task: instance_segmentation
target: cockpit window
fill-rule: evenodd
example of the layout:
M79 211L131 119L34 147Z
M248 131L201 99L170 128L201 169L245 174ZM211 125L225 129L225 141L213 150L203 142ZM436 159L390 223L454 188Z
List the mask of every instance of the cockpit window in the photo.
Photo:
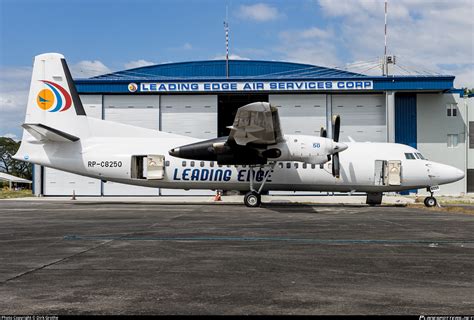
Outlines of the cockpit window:
M412 160L410 159L415 159L415 157L413 153L405 153L405 155L406 159Z
M426 160L426 158L424 158L424 156L420 153L416 153L419 158L423 160Z

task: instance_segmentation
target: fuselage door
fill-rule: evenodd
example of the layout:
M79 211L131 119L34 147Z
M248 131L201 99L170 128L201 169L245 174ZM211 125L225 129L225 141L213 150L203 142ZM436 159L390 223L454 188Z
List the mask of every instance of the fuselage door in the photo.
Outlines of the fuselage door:
M401 161L399 160L389 160L388 163L388 184L392 186L402 185L401 184Z
M163 179L164 175L164 164L165 160L163 155L148 155L147 158L146 174L145 175L147 180L159 180Z

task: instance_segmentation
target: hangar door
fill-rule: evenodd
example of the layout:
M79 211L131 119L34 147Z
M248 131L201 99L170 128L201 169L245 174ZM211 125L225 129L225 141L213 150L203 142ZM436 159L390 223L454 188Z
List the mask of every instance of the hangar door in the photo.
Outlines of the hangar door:
M136 126L144 128L159 130L160 117L159 100L159 96L155 95L149 96L138 95L134 96L114 95L104 95L104 119L107 120ZM103 183L103 192L104 196L123 195L140 195L159 196L159 188L152 188L135 186L117 183L108 181L110 182Z
M321 127L326 126L326 95L322 94L282 94L280 95L269 95L269 102L279 108L278 111L283 134L296 134L315 135L319 136Z
M76 195L100 196L101 192L101 180L90 178L45 167L44 166L43 177L43 194L47 196L71 196L74 190ZM102 119L102 95L81 95L80 98L84 107L87 116Z
M349 141L349 136L358 142L387 142L386 116L385 97L381 94L358 94L356 95L351 94L347 95L332 95L332 115L340 114L341 118L341 122L340 141Z
M161 131L187 136L204 139L208 139L217 137L217 95L169 95L167 96L161 96ZM183 190L165 189L161 189L161 195L210 195L214 192L203 190L191 190L187 191Z

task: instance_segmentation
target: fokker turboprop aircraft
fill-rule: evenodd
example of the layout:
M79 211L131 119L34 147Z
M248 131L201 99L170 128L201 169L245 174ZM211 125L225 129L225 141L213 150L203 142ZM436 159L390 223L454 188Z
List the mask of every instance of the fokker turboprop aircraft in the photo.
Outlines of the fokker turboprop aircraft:
M102 180L158 188L232 190L247 192L243 200L248 207L258 207L261 202L261 193L271 190L301 191L366 192L368 205L381 204L383 192L393 192L412 189L427 188L432 194L424 200L427 207L437 205L433 193L439 185L461 180L465 173L456 168L427 160L415 149L405 145L389 143L339 143L340 117L333 118L333 131L330 139L323 128L320 136L286 135L281 131L277 108L265 102L258 102L241 107L237 113L229 136L204 141L188 137L87 117L65 60L61 54L47 53L35 57L21 147L14 157L20 160Z

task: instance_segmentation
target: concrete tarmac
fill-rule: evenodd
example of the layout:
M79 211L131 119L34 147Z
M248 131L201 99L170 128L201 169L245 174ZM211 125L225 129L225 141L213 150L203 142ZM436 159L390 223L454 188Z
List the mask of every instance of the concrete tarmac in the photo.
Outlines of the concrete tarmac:
M0 314L421 314L473 314L474 308L474 215L395 206L369 207L362 205L322 205L268 204L261 208L250 209L240 205L170 205L155 203L44 201L0 201Z

